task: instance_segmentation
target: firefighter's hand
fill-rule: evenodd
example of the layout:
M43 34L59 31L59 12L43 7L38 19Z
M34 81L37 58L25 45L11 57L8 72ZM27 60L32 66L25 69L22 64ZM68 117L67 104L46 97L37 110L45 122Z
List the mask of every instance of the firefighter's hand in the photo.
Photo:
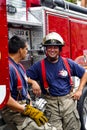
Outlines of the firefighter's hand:
M42 112L37 109L32 107L33 106L27 105L26 104L25 112L24 110L23 115L29 116L29 117L35 121L38 126L44 125L47 121L48 123L48 119L44 116L43 112Z
M77 89L76 92L72 93L71 96L74 100L79 100L82 94L82 90Z
M33 92L36 96L40 96L41 94L41 89L38 83L34 80L28 77L28 80L27 80L30 85L31 83Z
M36 81L33 80L32 84L32 88L33 92L36 96L40 96L41 94L41 89L39 85Z

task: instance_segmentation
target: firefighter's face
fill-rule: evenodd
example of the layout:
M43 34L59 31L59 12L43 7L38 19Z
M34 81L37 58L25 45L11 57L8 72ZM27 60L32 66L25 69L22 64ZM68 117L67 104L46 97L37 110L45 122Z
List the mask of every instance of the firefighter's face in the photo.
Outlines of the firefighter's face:
M58 60L59 53L60 51L59 52L59 47L57 46L47 46L46 49L46 54L47 58L51 61L55 61Z
M26 43L24 48L21 48L20 52L21 60L25 59L28 53L28 44Z

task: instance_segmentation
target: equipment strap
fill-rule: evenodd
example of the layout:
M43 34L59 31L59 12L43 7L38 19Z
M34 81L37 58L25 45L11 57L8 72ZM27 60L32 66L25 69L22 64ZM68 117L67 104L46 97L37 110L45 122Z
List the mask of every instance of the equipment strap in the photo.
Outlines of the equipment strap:
M42 74L42 78L44 86L44 87L47 91L49 88L48 81L47 83L46 77L46 73L45 60L43 58L41 61L41 66ZM62 57L63 61L69 75L70 79L70 84L72 87L73 83L71 76L70 67L66 58Z

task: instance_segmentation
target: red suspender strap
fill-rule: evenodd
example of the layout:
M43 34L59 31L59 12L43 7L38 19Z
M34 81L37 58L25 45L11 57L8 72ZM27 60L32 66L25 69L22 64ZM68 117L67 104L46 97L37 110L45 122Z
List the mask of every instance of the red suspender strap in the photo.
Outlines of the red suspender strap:
M42 72L42 76L44 87L47 91L49 87L47 80L46 79L46 72L45 63L44 59L42 60L41 61L41 66Z
M11 61L9 61L9 65L10 63L14 69L15 70L18 82L17 83L17 88L18 90L22 89L22 82L20 78L19 72L18 71Z
M20 62L19 64L25 73L26 73L26 71L24 67Z
M70 79L70 84L72 87L73 83L71 76L70 67L66 58L62 57L64 63L69 75Z

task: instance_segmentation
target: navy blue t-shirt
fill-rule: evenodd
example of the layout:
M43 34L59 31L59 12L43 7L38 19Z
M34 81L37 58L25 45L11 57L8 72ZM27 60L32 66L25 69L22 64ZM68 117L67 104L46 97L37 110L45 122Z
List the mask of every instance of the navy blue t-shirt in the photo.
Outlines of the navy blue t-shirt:
M9 61L13 64L9 64L9 68L10 74L9 72L10 76L10 86L11 96L16 100L25 100L27 98L28 90L28 84L27 84L25 76L26 76L26 72L24 70L20 65L21 64L16 64L9 56ZM17 96L19 95L17 85L18 87L18 78L15 70L13 66L14 65L15 66L18 71L18 72L20 76L20 78L22 82L21 96Z
M49 85L49 90L51 95L54 96L63 96L69 93L70 93L71 87L70 82L70 78L69 76L66 68L62 58L60 57L59 56L58 62L54 63L49 62L46 57L44 60L45 60L46 75L46 79ZM39 61L37 62L30 67L27 71L27 76L35 80L39 81L42 89L42 91L45 95L46 91L45 89L44 89L42 77L41 66L41 61ZM76 76L80 78L82 77L85 71L85 69L79 65L74 62L73 60L69 59L67 59L70 66L71 75L74 76Z

